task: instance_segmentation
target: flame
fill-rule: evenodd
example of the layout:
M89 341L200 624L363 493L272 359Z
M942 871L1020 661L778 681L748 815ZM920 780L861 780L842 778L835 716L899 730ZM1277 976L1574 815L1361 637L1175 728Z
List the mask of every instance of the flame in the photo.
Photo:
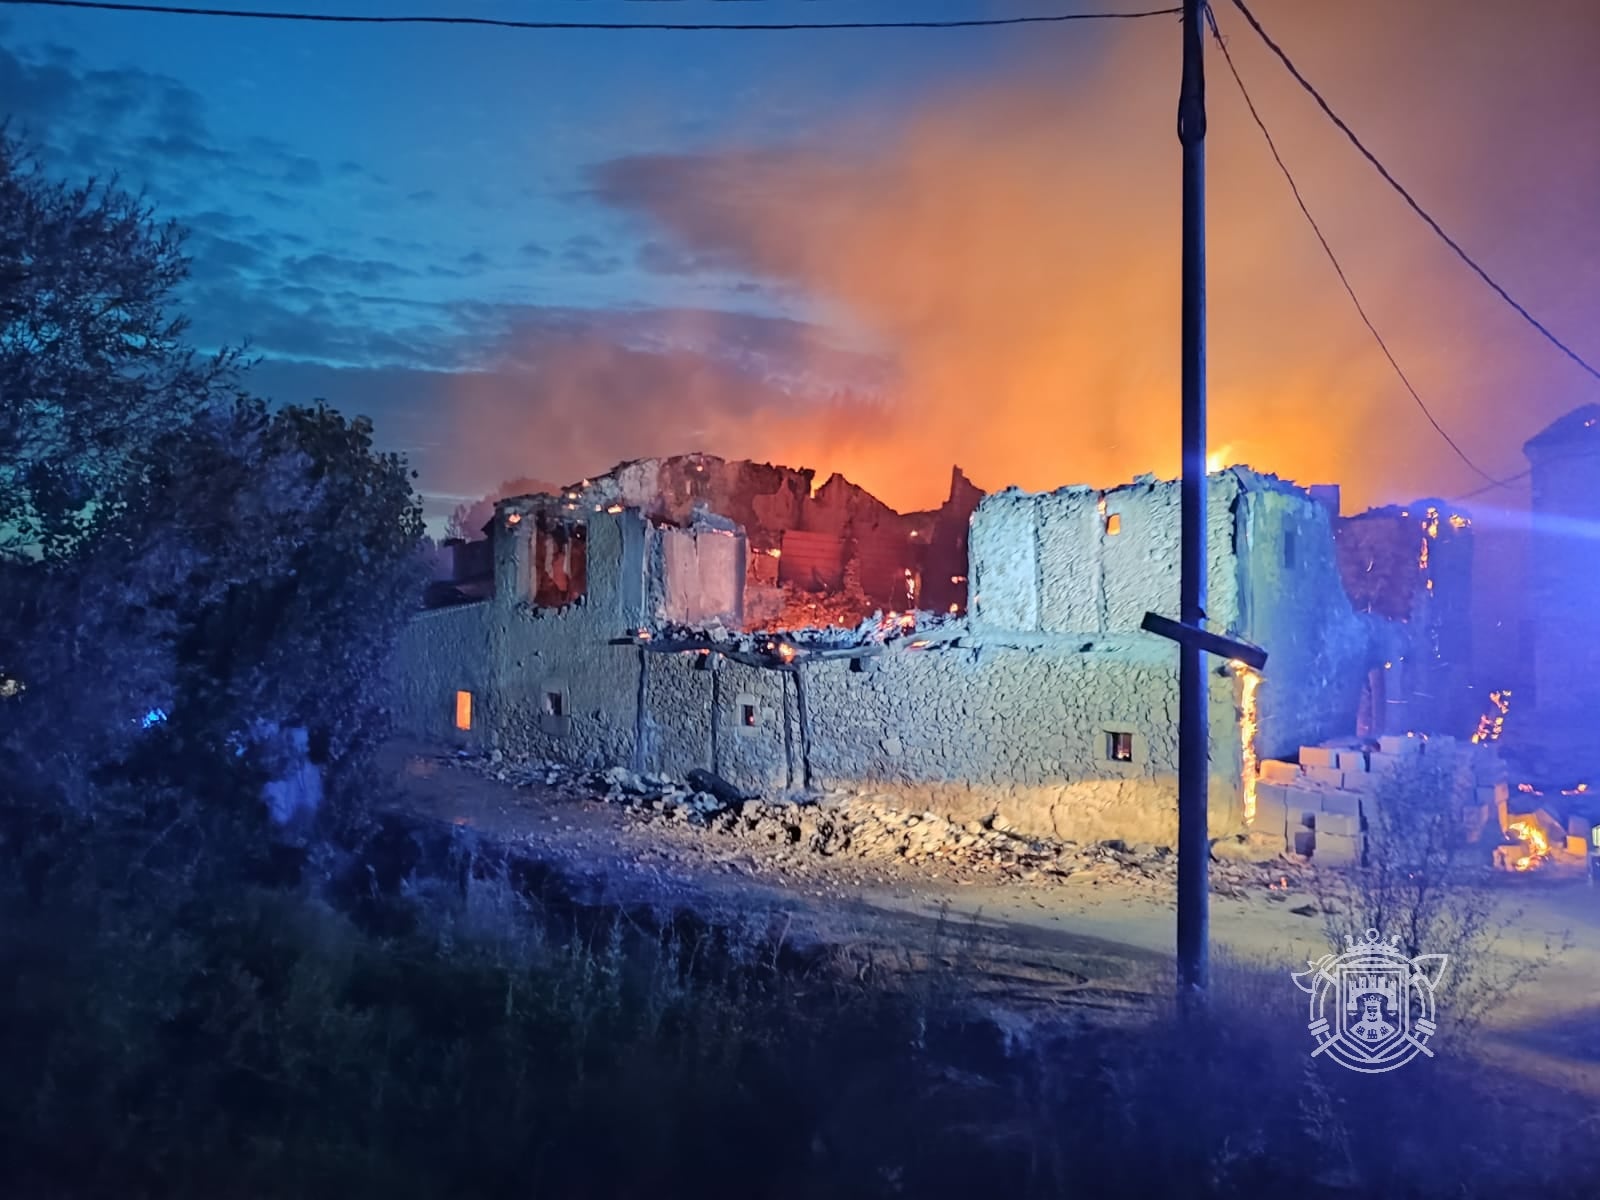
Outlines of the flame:
M1458 514L1454 514L1449 517L1449 523L1451 528L1458 531L1470 527L1471 523L1470 519Z
M1228 456L1232 448L1231 444L1226 444L1218 449L1211 452L1206 459L1206 470L1208 474L1220 471L1226 464Z
M1489 698L1492 707L1491 711L1480 716L1477 728L1471 738L1472 744L1480 744L1498 741L1502 735L1506 716L1508 712L1511 692L1508 688L1490 693Z
M765 553L770 557L776 559L781 557L782 553L781 549L777 548L770 548Z
M785 663L792 662L796 655L795 648L787 643L782 643L777 648L777 652L780 659Z
M1507 828L1507 832L1526 845L1528 852L1513 863L1514 869L1520 872L1529 871L1549 857L1549 842L1544 832L1534 822L1525 820L1510 823Z
M1259 761L1256 745L1259 720L1257 692L1261 682L1261 676L1239 660L1233 660L1228 664L1241 682L1240 714L1240 729L1242 772L1244 787L1244 817L1247 825L1252 824L1256 813L1256 790Z
M619 504L613 504L605 510L609 513L615 514L623 512L623 506Z

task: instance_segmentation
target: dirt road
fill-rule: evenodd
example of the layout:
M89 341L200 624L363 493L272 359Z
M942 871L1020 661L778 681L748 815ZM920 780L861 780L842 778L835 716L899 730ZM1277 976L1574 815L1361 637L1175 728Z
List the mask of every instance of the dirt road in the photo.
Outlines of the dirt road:
M397 806L517 843L602 897L635 904L690 905L722 919L784 929L786 936L846 948L858 957L913 967L933 961L965 960L983 996L1007 1008L1057 1010L1068 1006L1135 1007L1167 985L1175 917L1168 887L1131 873L1095 871L1044 882L986 881L934 865L909 865L769 852L744 840L684 825L642 821L624 806L574 797L552 788L510 786L414 745L395 744L382 757ZM1566 946L1550 965L1489 1019L1477 1042L1486 1059L1600 1099L1600 892L1582 881L1528 875L1503 881L1505 912L1521 912L1499 950L1511 965L1536 962L1550 939ZM1262 1018L1304 1022L1304 998L1287 976L1329 948L1321 919L1304 913L1306 897L1254 892L1212 899L1211 927L1214 952L1284 970L1283 1010Z

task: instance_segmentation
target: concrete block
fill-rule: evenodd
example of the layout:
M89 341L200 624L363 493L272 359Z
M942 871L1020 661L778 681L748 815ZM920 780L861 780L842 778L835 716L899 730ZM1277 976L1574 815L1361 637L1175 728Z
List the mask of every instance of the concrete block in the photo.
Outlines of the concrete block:
M1311 766L1305 768L1304 774L1307 781L1313 783L1335 788L1341 787L1343 782L1343 773L1333 766Z
M1379 738L1380 751L1385 754L1410 756L1420 754L1423 746L1422 740L1411 734L1405 735L1385 735Z
M1366 773L1368 769L1367 753L1359 750L1341 750L1337 752L1337 760L1336 764L1341 771L1347 773Z
M1462 811L1463 832L1466 841L1471 845L1482 841L1491 820L1492 806L1486 805L1466 806Z
M1587 843L1594 824L1587 818L1575 815L1568 818L1566 829L1568 837L1578 837Z
M1368 759L1369 774L1379 776L1391 774L1398 770L1405 760L1401 754L1377 751L1369 754Z
M1346 790L1357 792L1370 790L1376 786L1376 781L1372 775L1365 771L1357 772L1341 771L1342 779L1341 787Z
M1289 816L1288 789L1284 786L1267 783L1258 783L1255 790L1255 817L1251 828L1253 832L1275 836L1281 844L1285 840L1290 823Z
M1359 815L1323 811L1317 815L1316 832L1319 845L1325 837L1331 836L1357 838L1361 832Z
M1360 797L1354 793L1334 792L1326 792L1319 796L1320 802L1319 813L1324 814L1334 814L1359 819L1360 807ZM1319 817L1317 828L1323 827Z
M1292 784L1299 778L1300 768L1296 763L1279 760L1263 760L1259 766L1258 776L1262 780L1278 784Z
M1312 860L1320 867L1348 867L1360 865L1362 848L1360 836L1346 836L1318 831Z
M1509 798L1509 787L1507 783L1502 782L1487 786L1481 783L1476 787L1477 802L1493 807Z
M1302 856L1312 856L1316 845L1315 834L1311 829L1299 829L1293 831L1293 852Z
M1568 854L1579 857L1587 856L1587 837L1570 835L1566 838L1565 849Z
M1302 768L1320 767L1325 768L1337 768L1337 751L1331 748L1323 747L1307 747L1300 748L1299 761Z
M1293 828L1310 828L1314 826L1315 816L1320 810L1320 801L1322 793L1313 789L1301 787L1290 787L1286 794L1289 825Z

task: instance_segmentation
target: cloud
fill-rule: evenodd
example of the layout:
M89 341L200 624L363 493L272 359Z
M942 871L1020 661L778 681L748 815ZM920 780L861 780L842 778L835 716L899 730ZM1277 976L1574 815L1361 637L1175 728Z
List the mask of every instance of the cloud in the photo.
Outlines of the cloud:
M605 245L596 237L586 234L572 237L565 244L561 257L561 264L567 271L584 275L608 275L616 272L624 266L622 258L606 249Z
M375 286L417 276L415 270L390 261L371 259L359 259L323 252L286 259L282 265L285 277L295 282L353 283L365 286Z

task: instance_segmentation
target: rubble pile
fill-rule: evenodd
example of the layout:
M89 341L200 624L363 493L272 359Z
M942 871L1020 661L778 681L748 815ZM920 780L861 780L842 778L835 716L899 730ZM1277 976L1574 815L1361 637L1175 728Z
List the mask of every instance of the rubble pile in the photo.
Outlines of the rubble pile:
M555 764L516 764L490 759L468 759L468 764L500 781L623 806L634 819L741 844L795 869L829 860L864 865L915 867L960 879L999 878L1007 882L1046 886L1071 880L1088 885L1114 881L1168 894L1176 892L1176 854L1167 846L1111 840L1084 844L1031 838L1014 831L1002 817L961 823L930 812L909 811L886 797L838 792L804 800L768 799L745 794L709 772L694 771L687 780L615 767L592 773ZM1302 857L1279 853L1254 841L1227 839L1215 844L1210 875L1212 892L1235 900L1260 891L1270 900L1304 899L1311 869Z
M701 628L669 624L643 638L667 645L710 646L725 653L751 655L772 654L781 646L789 649L784 661L807 652L834 651L919 641L934 635L955 634L965 629L963 618L950 613L877 611L853 625L818 625L784 631L733 631L718 623Z

